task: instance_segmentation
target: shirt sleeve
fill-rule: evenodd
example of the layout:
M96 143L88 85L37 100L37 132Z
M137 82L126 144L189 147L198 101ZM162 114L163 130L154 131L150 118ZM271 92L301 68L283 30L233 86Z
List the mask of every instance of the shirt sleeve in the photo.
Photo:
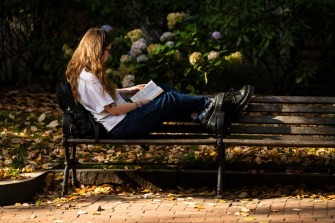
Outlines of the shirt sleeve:
M90 82L83 81L85 82L81 82L78 86L78 91L80 95L81 103L85 104L86 106L90 108L94 111L98 113L100 113L105 110L104 109L104 105L105 106L114 102L112 98L107 92L103 91L103 88L100 82L96 81L93 82L89 81Z

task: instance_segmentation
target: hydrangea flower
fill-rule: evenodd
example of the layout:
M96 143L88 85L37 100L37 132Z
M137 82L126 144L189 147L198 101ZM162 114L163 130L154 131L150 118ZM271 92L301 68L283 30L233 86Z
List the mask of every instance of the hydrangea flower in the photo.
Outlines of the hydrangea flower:
M222 34L220 32L216 31L212 33L212 38L217 40L222 39Z
M157 54L159 49L161 46L160 44L153 43L151 44L147 47L148 56L149 55Z
M131 49L130 51L130 55L135 58L141 54L142 54L145 49L146 51L147 45L146 40L143 38L141 38L136 41L132 43Z
M122 64L126 64L132 62L133 58L129 55L125 54L127 55L122 55L120 58L121 65Z
M160 37L160 41L163 42L167 41L172 39L173 35L171 32L164 32Z
M144 37L144 35L141 29L135 29L133 30L128 32L126 36L126 38L128 38L132 41L130 42L134 42L138 40L139 39Z
M171 47L175 45L176 44L172 41L167 41L167 45L169 45Z
M102 30L108 33L109 32L113 30L112 26L111 26L107 24L101 26L101 30Z
M140 55L136 57L136 61L139 63L143 63L147 61L148 61L148 57L142 54L143 55Z
M182 22L183 18L182 14L178 12L174 13L169 13L167 16L167 23L168 27L170 30L173 29L174 26L178 23Z
M194 66L202 64L204 61L202 55L202 53L198 52L193 52L189 57L189 62Z
M127 75L123 78L122 83L122 87L127 88L127 87L131 87L135 85L134 83L135 79L135 76L133 75Z
M212 52L209 52L208 56L208 60L211 61L212 61L216 60L219 56L219 52L215 51L210 51Z
M225 56L225 58L229 63L232 68L235 68L242 63L243 57L242 59L242 54L238 51L236 52L235 52L227 56Z

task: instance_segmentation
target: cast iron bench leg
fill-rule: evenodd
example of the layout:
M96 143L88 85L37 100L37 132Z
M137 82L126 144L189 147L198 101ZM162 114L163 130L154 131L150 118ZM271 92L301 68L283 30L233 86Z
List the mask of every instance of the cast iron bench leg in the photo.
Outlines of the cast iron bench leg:
M224 181L224 172L225 174L224 165L224 152L225 154L223 140L223 135L225 124L224 120L225 116L224 112L219 112L219 115L218 113L216 123L217 127L217 140L216 145L218 153L218 164L217 183L217 198L222 198L223 185Z
M76 164L76 146L75 144L72 148L70 160L71 160L72 177L71 184L71 185L75 187L79 187L79 182L77 181Z
M218 160L218 165L217 182L217 198L222 198L223 185L224 181L224 171L225 173L224 166L224 149L222 136L219 136L217 140Z
M66 164L64 169L63 184L62 192L63 196L67 194L68 192L68 182L69 174L69 170L71 163L70 165L71 160L70 162L69 146L67 145L64 146L65 150L65 164Z
M65 146L65 162L66 164L64 169L63 188L62 190L63 196L67 194L69 186L68 185L69 175L70 169L72 172L72 174L71 185L78 188L79 184L77 180L76 168L75 164L76 146L77 145L73 145L71 149L71 153L70 155L69 146Z

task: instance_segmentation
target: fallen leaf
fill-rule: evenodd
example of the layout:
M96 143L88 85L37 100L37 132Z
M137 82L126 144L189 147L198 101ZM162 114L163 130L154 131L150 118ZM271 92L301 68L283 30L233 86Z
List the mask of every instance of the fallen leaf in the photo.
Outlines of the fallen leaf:
M46 126L49 128L53 128L58 126L59 125L58 120L55 120L51 122Z
M239 195L240 198L244 198L248 196L248 193L246 192L241 192Z
M87 213L87 212L80 210L78 211L78 215L88 214Z
M43 113L39 116L38 121L40 123L44 121L46 117L45 113Z
M257 219L253 217L247 217L243 219L247 221L253 221Z
M35 126L31 126L30 129L31 131L35 132L39 129Z
M243 207L241 208L241 212L250 212L250 209Z

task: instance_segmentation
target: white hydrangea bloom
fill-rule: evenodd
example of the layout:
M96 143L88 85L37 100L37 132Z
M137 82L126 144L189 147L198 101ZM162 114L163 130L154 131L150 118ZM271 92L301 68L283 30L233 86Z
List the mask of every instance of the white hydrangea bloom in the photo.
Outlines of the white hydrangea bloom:
M127 75L123 78L122 83L123 88L131 87L135 85L134 80L135 82L135 76L133 75Z

